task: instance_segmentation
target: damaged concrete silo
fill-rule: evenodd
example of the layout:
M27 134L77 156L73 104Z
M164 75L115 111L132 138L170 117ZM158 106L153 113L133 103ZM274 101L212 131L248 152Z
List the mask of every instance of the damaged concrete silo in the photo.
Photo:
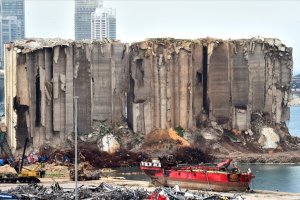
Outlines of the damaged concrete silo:
M94 121L102 121L117 122L125 118L135 133L146 134L157 128L163 129L174 127L190 128L195 127L205 127L208 121L214 121L228 129L234 128L244 131L251 128L251 116L257 111L269 114L271 124L281 123L289 119L289 109L287 105L290 89L292 66L292 49L288 48L276 39L268 39L256 38L241 40L223 40L207 38L194 40L164 39L151 39L129 45L118 42L106 42L88 41L84 42L57 40L26 40L7 45L5 51L6 70L5 75L5 94L6 116L9 144L16 149L22 146L26 137L31 137L35 148L47 142L62 144L71 136L74 129L74 113L73 96L79 96L78 109L78 132L87 133L91 131Z
M131 45L131 53L130 72L131 77L129 99L129 114L128 118L132 125L134 131L147 133L156 128L163 128L176 127L189 128L203 124L206 119L213 120L229 129L234 128L241 130L246 130L250 128L251 114L256 111L262 111L270 114L273 124L286 121L289 117L289 109L287 105L289 93L292 67L292 50L275 39L268 39L232 40L226 41L214 39L186 40L162 39L152 39Z
M26 137L32 138L34 146L37 147L47 142L52 142L53 145L62 145L74 131L74 112L73 97L78 95L78 131L85 133L91 131L93 120L108 120L112 121L121 119L124 114L125 95L126 83L123 82L126 80L126 64L122 63L127 60L126 46L117 42L80 42L57 40L39 40L21 41L6 46L6 73L5 82L6 120L8 131L8 138L10 146L14 149L22 147Z

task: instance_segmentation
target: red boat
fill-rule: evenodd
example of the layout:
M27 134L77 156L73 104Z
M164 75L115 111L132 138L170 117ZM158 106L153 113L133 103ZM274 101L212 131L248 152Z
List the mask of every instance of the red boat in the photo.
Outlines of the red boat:
M151 178L152 183L156 186L164 186L173 187L177 185L182 188L201 190L224 191L245 191L250 189L250 183L254 176L249 168L247 172L240 172L240 170L234 166L233 168L229 168L232 159L228 159L224 162L217 164L210 164L188 165L176 165L175 162L162 162L158 159L153 159L152 162L141 162L140 166L141 170Z

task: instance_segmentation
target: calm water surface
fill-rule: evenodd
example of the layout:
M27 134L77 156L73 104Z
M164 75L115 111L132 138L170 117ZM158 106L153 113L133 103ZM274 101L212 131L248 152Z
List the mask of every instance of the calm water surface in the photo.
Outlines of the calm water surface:
M300 193L300 165L284 165L252 164L243 164L242 166L241 164L241 169L247 170L245 169L251 168L251 169L255 176L255 179L253 179L251 186L252 189L257 190L268 190L285 192Z
M294 107L290 107L290 119L287 123L287 125L289 129L289 131L291 135L300 137L300 106L292 106Z

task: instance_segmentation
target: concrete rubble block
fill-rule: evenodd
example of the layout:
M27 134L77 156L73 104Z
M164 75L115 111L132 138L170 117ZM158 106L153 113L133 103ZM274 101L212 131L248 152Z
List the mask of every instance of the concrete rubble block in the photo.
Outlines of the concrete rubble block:
M261 135L258 141L259 144L265 149L276 149L280 140L280 138L277 133L275 133L273 128L267 127L265 127L261 129Z
M235 106L233 113L234 113L233 118L233 128L237 128L238 130L243 131L247 130L248 126L247 123L248 125L247 116L247 112L245 108L244 109L242 108L236 108Z
M104 151L110 153L115 153L118 149L119 151L120 146L116 139L115 138L112 134L108 134L104 136L98 141L98 144L97 144L100 151Z
M222 136L222 134L213 128L206 128L202 130L200 131L202 132L200 132L204 139L208 140L209 141L218 141Z

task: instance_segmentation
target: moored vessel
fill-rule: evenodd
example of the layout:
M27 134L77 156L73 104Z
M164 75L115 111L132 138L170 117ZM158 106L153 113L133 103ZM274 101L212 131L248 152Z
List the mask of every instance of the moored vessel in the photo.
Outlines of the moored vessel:
M172 158L168 158L167 162L162 162L161 159L154 159L150 162L141 162L140 165L141 170L151 178L152 183L156 186L165 186L172 187L176 185L182 188L201 190L224 191L245 191L250 189L250 185L251 181L254 177L254 176L249 168L247 172L241 172L234 164L233 167L229 167L233 159L228 159L224 162L216 164L209 164L187 165L188 164L180 165L176 164Z

